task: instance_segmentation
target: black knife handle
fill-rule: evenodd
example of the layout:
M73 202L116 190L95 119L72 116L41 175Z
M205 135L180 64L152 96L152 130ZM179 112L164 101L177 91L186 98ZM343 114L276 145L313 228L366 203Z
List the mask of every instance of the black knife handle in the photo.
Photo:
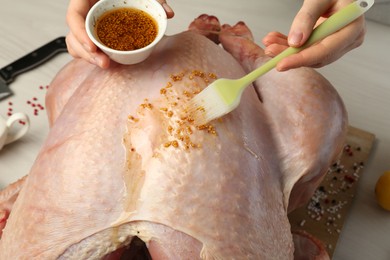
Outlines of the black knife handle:
M65 37L59 37L28 54L24 56L12 63L6 66L0 70L0 75L3 80L7 83L12 82L16 76L23 72L27 71L34 68L48 60L54 56L58 53L67 51L66 43L65 41Z

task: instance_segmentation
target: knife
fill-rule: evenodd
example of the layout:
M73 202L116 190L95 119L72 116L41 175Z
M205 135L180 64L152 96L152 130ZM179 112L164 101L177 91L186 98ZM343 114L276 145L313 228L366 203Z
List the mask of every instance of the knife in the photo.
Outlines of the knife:
M33 51L10 64L0 69L0 100L4 99L12 95L13 93L8 85L15 79L15 77L24 72L32 69L47 61L54 56L59 53L68 51L66 46L65 37L61 37L57 38Z

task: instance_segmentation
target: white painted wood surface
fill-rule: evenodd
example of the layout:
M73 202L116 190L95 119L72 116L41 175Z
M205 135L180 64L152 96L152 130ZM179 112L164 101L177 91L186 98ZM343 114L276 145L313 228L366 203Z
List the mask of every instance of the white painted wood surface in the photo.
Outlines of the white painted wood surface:
M377 178L386 170L390 169L390 27L367 20L367 32L365 42L361 47L351 52L336 62L320 70L338 90L345 102L349 115L351 125L375 134L377 138L371 157L360 180L357 197L354 202L334 255L334 259L373 259L380 260L390 259L390 213L380 209L375 202L374 189ZM48 131L48 125L44 111L40 111L39 116L34 116L33 108L26 102L36 97L36 103L44 104L44 91L38 87L48 85L58 70L72 58L67 54L61 54L42 66L19 76L10 86L16 95L0 103L0 115L6 117L10 107L15 112L21 111L29 114L31 121L31 129L24 138L0 151L0 187L3 187L28 173L43 142ZM0 68L51 40L67 33L68 29L65 21L65 17L68 1L21 0L11 1L0 0ZM245 21L253 31L256 40L259 44L263 36L269 31L278 30L287 34L291 22L302 1L281 0L277 1L246 0L242 1L222 0L207 1L171 0L170 3L176 13L175 18L169 21L167 34L173 34L185 30L187 25L196 17L203 13L216 15L222 23L235 23L240 20Z

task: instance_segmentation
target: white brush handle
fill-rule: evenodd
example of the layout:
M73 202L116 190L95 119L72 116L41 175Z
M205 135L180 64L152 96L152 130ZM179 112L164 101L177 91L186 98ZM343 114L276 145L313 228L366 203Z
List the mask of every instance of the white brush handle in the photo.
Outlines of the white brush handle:
M343 8L335 13L322 23L314 29L312 33L306 43L302 46L298 48L290 47L285 50L258 68L253 71L240 79L244 89L248 85L267 72L274 68L275 68L276 64L284 58L293 54L297 53L330 35L341 29L359 17L364 13L374 4L374 0L358 0Z

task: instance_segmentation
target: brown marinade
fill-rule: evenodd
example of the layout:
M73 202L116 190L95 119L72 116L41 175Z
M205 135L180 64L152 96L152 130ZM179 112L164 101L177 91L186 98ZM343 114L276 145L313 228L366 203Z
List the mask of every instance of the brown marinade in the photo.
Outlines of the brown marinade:
M103 44L112 49L126 51L140 49L150 44L156 38L158 30L156 21L148 14L140 10L133 8L118 8L102 15L98 20L96 26L96 32L99 39Z

